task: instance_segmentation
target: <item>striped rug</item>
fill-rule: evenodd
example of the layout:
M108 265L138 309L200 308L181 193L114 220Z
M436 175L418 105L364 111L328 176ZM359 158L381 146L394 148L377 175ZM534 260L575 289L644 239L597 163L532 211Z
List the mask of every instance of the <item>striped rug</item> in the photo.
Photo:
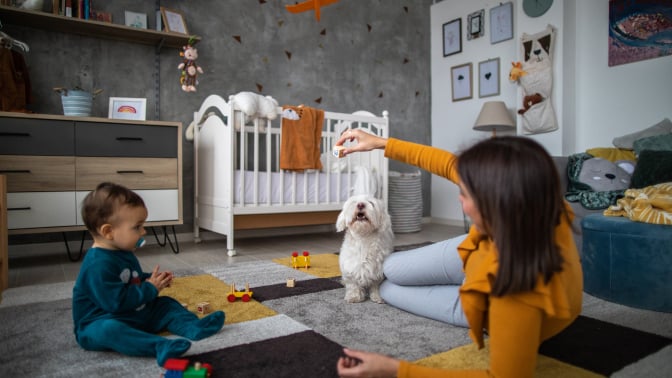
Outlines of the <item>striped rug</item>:
M226 322L222 331L212 337L195 343L185 356L189 360L211 363L214 367L213 377L336 377L335 363L343 347L369 350L432 366L464 369L485 367L488 363L488 349L477 351L468 337L467 330L409 314L387 305L376 304L370 301L354 304L343 302L344 290L339 280L338 256L334 254L311 255L311 268L293 269L289 259L237 263L182 273L163 294L173 296L195 312L197 303L208 302L212 310L226 311ZM72 283L12 289L4 293L0 308L0 364L4 376L56 377L61 376L159 376L162 370L152 358L129 357L110 352L86 352L77 346L72 331L70 296ZM670 338L625 327L583 315L564 332L542 345L536 375L542 377L590 377L609 376L626 368L637 365L637 361L669 352L672 342ZM227 302L227 297L233 284L239 291L249 285L252 296L251 302ZM288 279L294 279L295 287L287 287Z

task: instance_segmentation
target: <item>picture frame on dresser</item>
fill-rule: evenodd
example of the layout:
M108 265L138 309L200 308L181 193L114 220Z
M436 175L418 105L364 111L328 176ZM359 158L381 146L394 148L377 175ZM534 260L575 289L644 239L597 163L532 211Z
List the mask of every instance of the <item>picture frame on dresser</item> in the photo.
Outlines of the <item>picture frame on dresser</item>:
M146 99L144 98L110 97L109 102L108 118L113 119L140 120L146 120Z

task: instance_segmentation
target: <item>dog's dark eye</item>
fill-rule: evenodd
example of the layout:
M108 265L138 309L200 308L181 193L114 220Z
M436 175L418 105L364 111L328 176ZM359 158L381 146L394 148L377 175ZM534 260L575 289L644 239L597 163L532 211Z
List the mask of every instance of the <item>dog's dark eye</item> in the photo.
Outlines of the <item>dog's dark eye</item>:
M370 205L374 208L375 208L375 204L373 202L369 201Z

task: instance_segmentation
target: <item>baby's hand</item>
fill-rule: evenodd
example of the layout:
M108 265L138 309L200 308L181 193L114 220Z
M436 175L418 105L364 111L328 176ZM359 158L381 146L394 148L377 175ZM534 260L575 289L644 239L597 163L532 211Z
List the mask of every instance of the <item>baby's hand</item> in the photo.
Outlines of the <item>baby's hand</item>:
M172 282L173 276L172 272L159 272L159 266L157 265L153 270L151 276L146 280L154 285L159 293L163 289L170 286Z

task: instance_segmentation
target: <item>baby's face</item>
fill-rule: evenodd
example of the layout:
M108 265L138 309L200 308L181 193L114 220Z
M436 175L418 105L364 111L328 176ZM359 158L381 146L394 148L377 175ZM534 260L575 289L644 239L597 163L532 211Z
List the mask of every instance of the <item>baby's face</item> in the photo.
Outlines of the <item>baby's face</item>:
M114 217L112 234L113 234L112 244L118 249L132 251L136 249L136 244L140 238L146 234L144 224L148 214L146 208L142 207L134 207L123 205Z

